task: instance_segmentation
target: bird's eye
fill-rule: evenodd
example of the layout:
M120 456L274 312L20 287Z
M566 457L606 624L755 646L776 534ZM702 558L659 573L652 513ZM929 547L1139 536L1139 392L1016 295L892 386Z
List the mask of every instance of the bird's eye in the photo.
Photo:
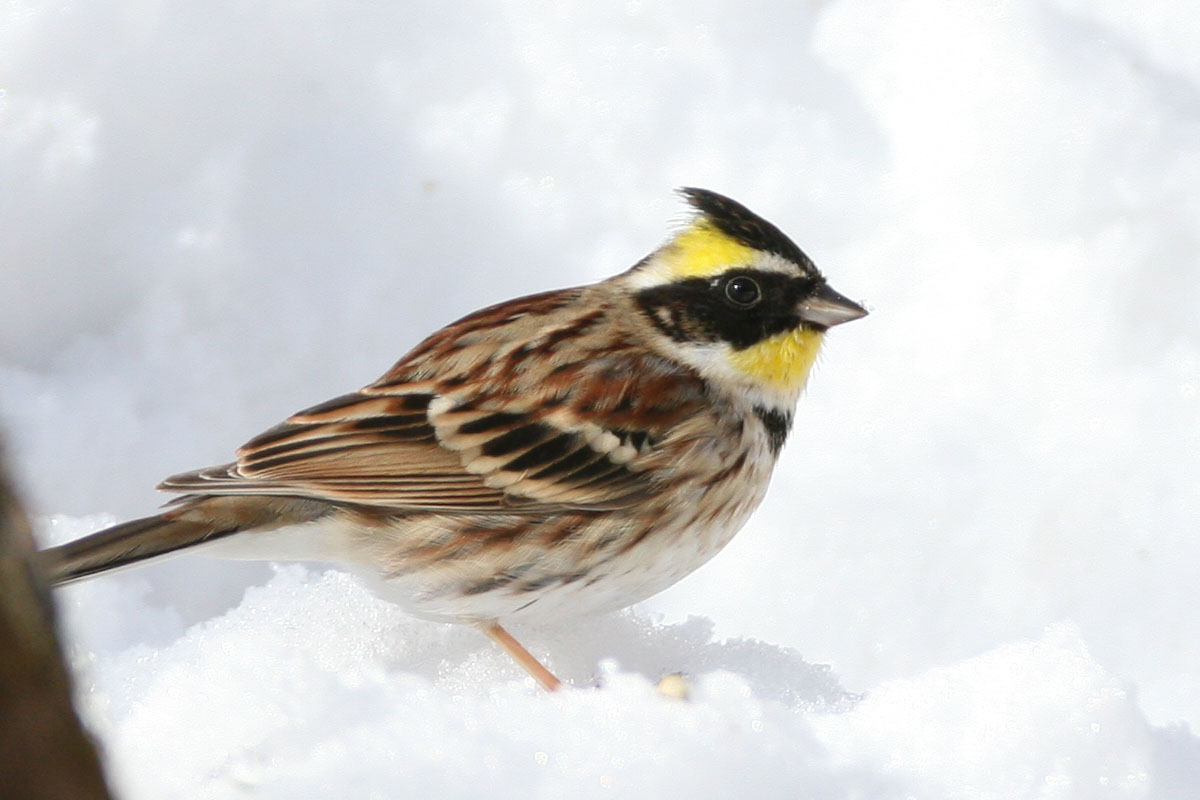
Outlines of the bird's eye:
M759 302L762 296L759 284L749 277L739 276L728 281L725 286L725 294L729 301L735 305L742 307L750 307Z

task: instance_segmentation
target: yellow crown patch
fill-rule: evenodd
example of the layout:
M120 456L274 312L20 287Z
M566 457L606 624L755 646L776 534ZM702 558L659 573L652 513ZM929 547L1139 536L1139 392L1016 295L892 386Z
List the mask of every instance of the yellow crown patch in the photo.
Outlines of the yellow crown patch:
M758 251L735 240L704 219L699 219L675 237L667 249L664 260L670 270L672 279L701 278L716 276L735 266L751 264Z

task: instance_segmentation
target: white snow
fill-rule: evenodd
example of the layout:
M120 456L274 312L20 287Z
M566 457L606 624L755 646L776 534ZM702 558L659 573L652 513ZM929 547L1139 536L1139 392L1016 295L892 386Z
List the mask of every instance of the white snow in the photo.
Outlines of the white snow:
M683 211L671 189L693 184L728 193L782 226L870 317L831 332L767 502L735 542L696 575L628 613L517 633L576 689L545 696L477 632L408 619L339 572L185 557L59 591L82 703L122 798L567 797L1198 798L1200 790L1200 371L1200 7L1183 0L1090 0L575 3L116 3L10 2L0 16L0 426L46 544L153 510L162 476L228 459L236 445L295 410L369 382L427 332L472 309L523 293L594 280L625 268L658 243ZM691 699L668 701L652 685L671 670L689 675Z

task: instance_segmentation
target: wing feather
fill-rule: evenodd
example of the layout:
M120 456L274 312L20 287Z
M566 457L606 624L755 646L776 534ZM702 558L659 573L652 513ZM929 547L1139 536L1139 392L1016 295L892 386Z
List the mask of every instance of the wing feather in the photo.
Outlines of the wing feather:
M700 379L676 365L651 357L622 338L601 338L603 314L592 310L581 316L570 303L579 289L526 298L479 312L433 335L374 384L303 410L244 444L234 463L169 477L159 488L185 493L294 495L407 510L506 513L532 508L614 509L632 505L653 490L676 430L703 407Z

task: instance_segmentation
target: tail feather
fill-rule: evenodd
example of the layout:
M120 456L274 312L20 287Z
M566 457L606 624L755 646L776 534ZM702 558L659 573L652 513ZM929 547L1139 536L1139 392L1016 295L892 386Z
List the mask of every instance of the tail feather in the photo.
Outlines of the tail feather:
M46 576L55 585L66 583L168 554L237 532L241 528L237 523L223 528L215 519L189 518L172 510L160 514L119 524L69 543L41 551L39 558Z
M52 584L62 584L166 555L244 531L264 531L314 521L331 513L335 509L331 504L304 498L281 496L230 495L198 495L182 498L161 514L119 524L69 543L41 551L38 556L45 574Z

